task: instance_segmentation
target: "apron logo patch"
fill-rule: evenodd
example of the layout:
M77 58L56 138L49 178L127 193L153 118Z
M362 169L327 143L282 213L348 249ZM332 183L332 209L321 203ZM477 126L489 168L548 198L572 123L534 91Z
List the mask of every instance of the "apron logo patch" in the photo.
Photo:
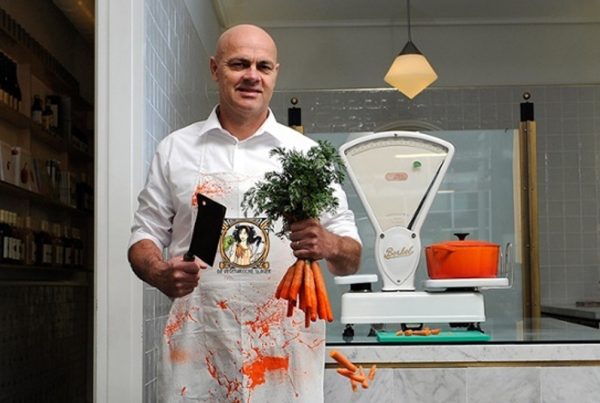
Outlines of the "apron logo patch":
M270 265L267 259L270 247L269 229L269 220L265 218L246 218L236 219L226 218L224 221L224 228L219 245L219 252L221 256L221 260L217 273L254 273L259 274L270 273Z

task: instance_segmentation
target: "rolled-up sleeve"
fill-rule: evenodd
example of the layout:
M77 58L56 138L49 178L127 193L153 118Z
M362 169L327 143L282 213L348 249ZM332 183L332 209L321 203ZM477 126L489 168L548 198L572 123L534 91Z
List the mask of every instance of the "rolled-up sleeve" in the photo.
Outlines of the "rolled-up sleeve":
M167 159L163 145L162 143L154 156L148 175L145 186L138 196L138 208L134 216L134 221L131 230L131 234L129 242L129 247L139 241L144 239L148 239L152 241L162 250L170 244L171 240L171 231L174 212L173 202L171 196L171 190L167 178L168 172Z
M347 236L352 238L359 242L362 245L355 222L354 213L348 208L348 204L346 196L341 186L334 184L334 195L338 201L338 207L334 213L326 213L321 216L320 219L322 223L327 230L340 236Z

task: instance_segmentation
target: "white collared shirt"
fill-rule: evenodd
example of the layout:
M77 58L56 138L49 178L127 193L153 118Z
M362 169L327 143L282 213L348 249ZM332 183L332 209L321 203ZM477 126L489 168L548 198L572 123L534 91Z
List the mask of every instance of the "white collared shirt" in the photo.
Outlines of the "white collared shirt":
M192 200L200 172L239 173L250 173L255 176L262 176L266 172L281 169L279 161L269 155L270 150L280 146L289 149L297 149L305 151L316 144L316 142L288 127L278 123L270 110L267 118L261 127L249 138L241 141L220 126L215 107L207 120L195 123L171 133L158 146L150 168L145 186L138 198L139 205L134 217L129 246L143 239L152 240L161 250L168 247L170 256L182 255L186 252L191 238L192 220ZM341 236L348 236L360 242L352 211L349 210L345 194L339 185L334 184L335 195L338 199L339 205L335 214L325 213L320 218L321 222L327 230ZM229 206L227 213L228 217L244 215L239 198L237 208ZM246 189L238 189L242 194Z

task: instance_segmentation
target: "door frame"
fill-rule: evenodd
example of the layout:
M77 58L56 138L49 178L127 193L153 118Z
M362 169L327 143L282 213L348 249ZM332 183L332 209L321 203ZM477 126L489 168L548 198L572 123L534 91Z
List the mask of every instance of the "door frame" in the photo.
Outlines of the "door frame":
M131 223L136 203L136 196L143 183L143 114L144 0L96 0L95 98L95 190L94 305L94 401L99 403L122 402L141 403L143 394L143 283L134 276L128 264L126 256Z

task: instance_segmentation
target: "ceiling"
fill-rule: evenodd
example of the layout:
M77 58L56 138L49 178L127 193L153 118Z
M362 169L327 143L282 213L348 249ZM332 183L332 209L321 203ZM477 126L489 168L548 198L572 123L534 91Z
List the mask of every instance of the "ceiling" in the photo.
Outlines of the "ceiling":
M379 26L404 24L406 17L406 0L212 0L221 25L225 27L241 23L253 23L267 28L294 27L372 25ZM421 24L542 23L579 23L600 22L600 0L433 0L411 0L411 22L416 25Z
M53 2L70 21L77 30L88 43L93 44L94 42L95 20L95 0L53 0Z

